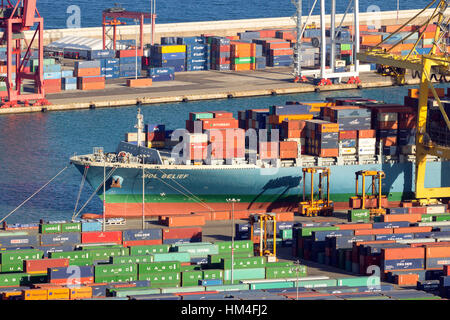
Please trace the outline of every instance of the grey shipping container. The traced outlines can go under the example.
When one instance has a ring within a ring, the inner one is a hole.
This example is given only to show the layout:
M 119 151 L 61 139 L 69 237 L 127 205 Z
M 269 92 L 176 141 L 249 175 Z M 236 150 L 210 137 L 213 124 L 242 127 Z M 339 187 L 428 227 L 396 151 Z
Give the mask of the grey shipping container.
M 51 234 L 42 234 L 41 237 L 41 245 L 46 245 L 65 244 L 77 244 L 81 243 L 81 233 L 77 232 L 69 232 L 71 233 Z

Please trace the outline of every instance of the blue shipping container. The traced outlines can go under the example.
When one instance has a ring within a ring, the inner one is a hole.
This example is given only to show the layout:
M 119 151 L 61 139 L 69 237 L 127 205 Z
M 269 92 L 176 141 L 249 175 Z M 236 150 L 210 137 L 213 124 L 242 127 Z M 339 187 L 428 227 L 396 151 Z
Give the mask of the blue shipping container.
M 70 267 L 49 268 L 48 271 L 49 280 L 60 279 L 66 279 L 70 277 L 74 277 L 74 276 L 82 278 L 90 277 L 94 277 L 94 267 L 92 266 L 68 266 Z
M 160 229 L 148 229 L 144 230 L 124 230 L 122 233 L 123 240 L 126 241 L 149 240 L 163 239 L 162 238 L 162 230 Z
M 99 221 L 82 221 L 82 232 L 97 231 L 102 231 L 102 223 Z
M 392 270 L 413 269 L 422 269 L 425 267 L 424 263 L 424 259 L 406 259 L 388 260 L 384 260 L 382 263 L 382 267 L 385 271 Z
M 46 245 L 65 244 L 77 244 L 81 243 L 81 234 L 78 232 L 69 232 L 71 233 L 50 234 L 42 234 L 41 237 L 41 245 Z

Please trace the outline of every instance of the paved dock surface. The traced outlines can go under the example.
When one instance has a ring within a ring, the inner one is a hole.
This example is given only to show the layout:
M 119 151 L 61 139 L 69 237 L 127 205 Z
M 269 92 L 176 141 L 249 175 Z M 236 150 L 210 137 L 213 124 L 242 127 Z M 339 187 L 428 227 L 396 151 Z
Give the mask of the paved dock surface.
M 49 111 L 56 111 L 80 109 L 127 106 L 139 104 L 154 104 L 231 98 L 261 96 L 279 94 L 295 94 L 308 92 L 367 88 L 387 87 L 393 85 L 392 78 L 382 76 L 374 72 L 361 73 L 361 85 L 343 83 L 320 87 L 315 86 L 310 83 L 293 83 L 292 68 L 288 67 L 278 67 L 252 71 L 219 71 L 213 70 L 207 71 L 185 72 L 176 73 L 174 81 L 154 82 L 151 87 L 141 88 L 130 88 L 126 86 L 126 79 L 112 79 L 107 81 L 106 89 L 101 90 L 87 91 L 75 90 L 52 94 L 48 94 L 47 98 L 52 105 L 41 107 L 0 108 L 0 114 Z M 407 76 L 407 84 L 418 84 L 418 80 Z

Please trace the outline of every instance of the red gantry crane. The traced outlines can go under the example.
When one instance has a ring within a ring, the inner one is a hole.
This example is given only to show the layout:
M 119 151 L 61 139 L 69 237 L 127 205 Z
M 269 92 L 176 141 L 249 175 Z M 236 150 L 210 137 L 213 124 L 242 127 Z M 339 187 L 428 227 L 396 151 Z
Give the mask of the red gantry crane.
M 19 0 L 13 5 L 10 0 L 1 0 L 0 11 L 0 28 L 3 34 L 0 40 L 0 45 L 6 45 L 6 59 L 7 71 L 5 80 L 7 91 L 0 91 L 0 97 L 2 101 L 1 107 L 13 107 L 27 105 L 33 100 L 35 105 L 48 105 L 49 103 L 45 98 L 45 94 L 43 84 L 43 39 L 44 21 L 37 9 L 36 4 L 37 0 Z M 39 63 L 35 72 L 30 72 L 25 69 L 31 56 L 33 44 L 36 51 L 37 49 Z M 25 79 L 33 80 L 35 89 L 33 93 L 25 94 L 22 90 L 22 85 Z M 34 30 L 34 32 L 30 42 L 25 39 L 24 31 Z
M 155 12 L 154 3 L 152 0 L 151 6 L 152 9 L 150 13 L 127 11 L 125 9 L 118 7 L 114 7 L 103 11 L 103 24 L 102 22 L 103 29 L 103 49 L 107 49 L 107 45 L 106 41 L 108 36 L 112 41 L 111 50 L 116 50 L 117 32 L 116 27 L 127 23 L 120 20 L 123 19 L 128 19 L 139 20 L 140 28 L 139 47 L 137 43 L 135 43 L 141 53 L 143 51 L 144 43 L 144 19 L 151 19 L 151 25 L 152 29 L 151 34 L 151 44 L 154 44 L 155 24 L 156 15 Z M 112 37 L 108 35 L 107 27 L 112 28 Z

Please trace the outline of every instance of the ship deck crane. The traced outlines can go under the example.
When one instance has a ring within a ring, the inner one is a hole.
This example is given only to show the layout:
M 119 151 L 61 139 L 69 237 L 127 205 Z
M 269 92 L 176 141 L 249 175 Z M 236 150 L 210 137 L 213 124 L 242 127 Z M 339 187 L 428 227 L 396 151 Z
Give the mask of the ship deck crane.
M 2 0 L 0 4 L 0 29 L 3 34 L 0 40 L 1 46 L 6 44 L 7 68 L 6 76 L 3 81 L 5 81 L 7 90 L 0 92 L 0 97 L 2 101 L 1 107 L 17 107 L 23 105 L 28 106 L 33 100 L 35 105 L 48 105 L 49 103 L 45 98 L 43 83 L 43 40 L 44 20 L 40 15 L 37 9 L 36 4 L 37 0 L 26 0 L 18 1 L 14 4 L 9 0 Z M 26 71 L 25 67 L 27 66 L 31 56 L 33 46 L 37 48 L 38 59 L 39 63 L 35 72 Z M 25 79 L 34 80 L 35 93 L 26 94 L 23 90 L 22 86 Z M 25 39 L 24 31 L 33 30 L 34 32 L 30 42 Z M 13 76 L 15 73 L 15 80 Z
M 333 215 L 334 207 L 333 203 L 330 199 L 330 168 L 326 167 L 309 167 L 302 169 L 303 173 L 303 201 L 299 205 L 299 210 L 300 214 L 308 217 L 320 215 L 329 216 Z M 318 196 L 319 197 L 315 198 L 314 193 L 314 177 L 315 173 L 319 175 L 318 192 Z M 307 199 L 306 194 L 306 174 L 310 174 L 310 197 L 311 198 Z M 326 177 L 326 186 L 324 189 L 323 181 Z
M 450 59 L 443 42 L 445 34 L 448 30 L 449 20 L 445 16 L 450 0 L 432 0 L 427 6 L 401 26 L 393 33 L 371 49 L 357 55 L 359 60 L 405 70 L 409 70 L 420 73 L 420 86 L 417 119 L 416 142 L 415 185 L 415 195 L 421 204 L 435 203 L 440 199 L 450 197 L 450 187 L 430 188 L 425 186 L 425 179 L 427 159 L 427 154 L 446 159 L 450 159 L 450 146 L 432 140 L 427 132 L 428 98 L 431 90 L 432 95 L 437 103 L 448 132 L 450 128 L 450 122 L 447 114 L 437 93 L 432 84 L 431 75 L 432 70 L 444 76 L 450 75 Z M 395 55 L 390 52 L 406 39 L 412 36 L 415 31 L 411 32 L 397 42 L 390 48 L 382 51 L 379 46 L 398 33 L 406 26 L 423 14 L 435 4 L 437 4 L 431 15 L 424 22 L 419 25 L 419 30 L 426 30 L 427 26 L 434 22 L 436 26 L 433 44 L 429 54 L 418 55 L 415 49 L 422 37 L 423 33 L 417 39 L 412 50 L 406 55 Z M 405 72 L 401 72 L 397 77 L 397 83 L 404 83 Z

